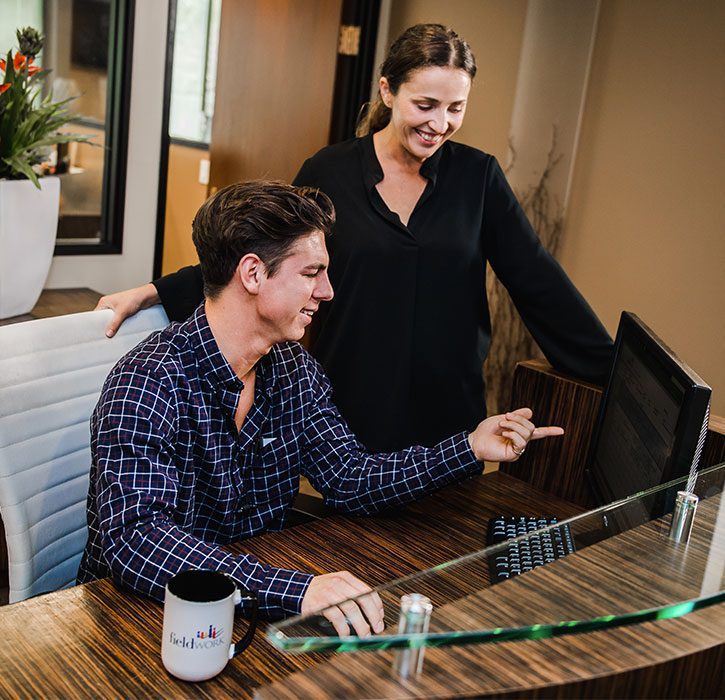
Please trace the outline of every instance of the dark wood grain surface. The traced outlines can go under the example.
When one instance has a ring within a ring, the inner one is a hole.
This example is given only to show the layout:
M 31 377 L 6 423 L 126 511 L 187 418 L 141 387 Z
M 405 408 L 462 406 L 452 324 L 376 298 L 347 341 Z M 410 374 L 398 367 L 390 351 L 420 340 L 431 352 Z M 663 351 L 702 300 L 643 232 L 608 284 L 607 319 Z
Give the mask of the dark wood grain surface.
M 514 374 L 512 393 L 512 405 L 531 407 L 534 413 L 534 422 L 539 425 L 557 425 L 565 428 L 565 435 L 559 438 L 531 443 L 522 458 L 516 462 L 501 465 L 502 470 L 549 492 L 557 494 L 570 501 L 586 507 L 592 505 L 584 477 L 585 463 L 602 394 L 600 387 L 575 380 L 557 372 L 544 362 L 533 360 L 517 364 Z
M 548 492 L 585 507 L 593 507 L 594 503 L 587 485 L 585 475 L 586 462 L 602 395 L 602 388 L 559 373 L 544 361 L 531 360 L 517 363 L 513 378 L 512 405 L 532 407 L 537 425 L 557 425 L 565 428 L 564 437 L 531 443 L 522 458 L 516 462 L 501 465 L 501 470 Z M 712 415 L 700 463 L 700 469 L 725 462 L 725 419 Z
M 403 683 L 391 672 L 396 651 L 332 656 L 326 662 L 275 683 L 259 692 L 261 698 L 326 697 L 345 698 L 473 696 L 572 697 L 724 697 L 725 677 L 706 665 L 724 658 L 725 630 L 725 605 L 721 604 L 679 618 L 560 638 L 451 648 L 427 649 L 423 674 Z M 649 522 L 502 585 L 483 589 L 459 599 L 439 588 L 444 578 L 439 578 L 431 631 L 450 629 L 485 629 L 588 618 L 608 614 L 625 614 L 721 591 L 725 545 L 722 532 L 713 537 L 720 507 L 719 495 L 701 502 L 687 550 L 667 538 L 668 518 Z M 712 577 L 712 564 L 720 561 L 720 569 Z
M 557 639 L 427 650 L 424 675 L 414 681 L 398 681 L 390 672 L 394 652 L 367 652 L 351 654 L 287 654 L 276 650 L 260 632 L 251 647 L 214 679 L 194 685 L 175 680 L 164 671 L 159 654 L 162 609 L 159 604 L 124 593 L 107 580 L 36 598 L 0 609 L 0 697 L 297 697 L 436 697 L 522 694 L 596 695 L 598 688 L 637 689 L 640 695 L 684 695 L 683 684 L 697 680 L 700 694 L 711 674 L 697 672 L 701 665 L 721 662 L 725 607 L 720 605 L 677 619 Z M 319 573 L 346 568 L 371 584 L 379 584 L 482 547 L 487 517 L 497 512 L 551 512 L 562 517 L 575 514 L 580 509 L 502 473 L 493 473 L 453 486 L 403 510 L 372 518 L 335 517 L 248 540 L 233 547 L 275 564 Z M 546 590 L 557 591 L 554 566 L 529 573 L 529 585 L 546 580 Z M 670 674 L 674 668 L 680 675 L 667 689 L 662 686 L 661 673 Z M 492 588 L 487 595 L 507 598 L 508 583 Z M 509 603 L 522 595 L 523 576 Z M 247 623 L 239 619 L 235 630 L 240 637 Z

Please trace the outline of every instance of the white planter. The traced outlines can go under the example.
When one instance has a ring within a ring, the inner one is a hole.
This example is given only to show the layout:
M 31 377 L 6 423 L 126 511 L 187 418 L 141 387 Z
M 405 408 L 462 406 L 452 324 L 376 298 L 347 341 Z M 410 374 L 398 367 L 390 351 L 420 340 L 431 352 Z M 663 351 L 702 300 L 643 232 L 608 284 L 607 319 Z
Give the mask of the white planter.
M 60 182 L 58 177 L 48 177 L 40 179 L 41 187 L 39 191 L 30 180 L 0 180 L 0 319 L 28 313 L 36 304 L 45 283 L 53 256 L 58 222 Z

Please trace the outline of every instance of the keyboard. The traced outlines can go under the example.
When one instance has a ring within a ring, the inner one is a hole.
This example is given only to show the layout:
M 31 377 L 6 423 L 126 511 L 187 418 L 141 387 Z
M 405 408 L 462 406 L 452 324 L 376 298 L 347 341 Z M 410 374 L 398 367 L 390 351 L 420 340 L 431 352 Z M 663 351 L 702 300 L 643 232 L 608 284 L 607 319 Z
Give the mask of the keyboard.
M 574 552 L 575 548 L 569 526 L 552 527 L 548 532 L 534 534 L 494 553 L 489 558 L 489 571 L 492 585 L 529 571 L 536 567 L 549 563 Z M 501 516 L 489 518 L 487 534 L 487 546 L 492 545 L 527 534 L 557 523 L 557 518 L 549 516 L 542 517 L 530 516 Z

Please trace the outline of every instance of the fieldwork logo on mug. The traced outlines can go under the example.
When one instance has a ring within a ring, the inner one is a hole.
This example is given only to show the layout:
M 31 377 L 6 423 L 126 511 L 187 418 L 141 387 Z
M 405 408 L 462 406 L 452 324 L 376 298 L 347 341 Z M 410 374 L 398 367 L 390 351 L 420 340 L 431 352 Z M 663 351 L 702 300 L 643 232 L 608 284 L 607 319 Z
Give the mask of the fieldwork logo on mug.
M 197 630 L 195 634 L 179 636 L 173 631 L 170 631 L 168 640 L 171 645 L 182 648 L 199 650 L 215 648 L 224 644 L 224 629 L 218 629 L 213 625 L 209 625 L 208 630 Z
M 173 675 L 182 680 L 196 682 L 211 678 L 223 670 L 229 660 L 246 649 L 253 638 L 256 627 L 258 609 L 256 595 L 246 589 L 240 589 L 231 578 L 220 572 L 209 570 L 189 569 L 175 575 L 167 582 L 165 594 L 161 651 L 163 666 Z M 237 643 L 232 643 L 236 607 L 243 601 L 251 619 L 246 633 Z
M 196 633 L 196 638 L 203 639 L 208 638 L 215 639 L 223 633 L 223 628 L 221 632 L 217 632 L 217 628 L 213 625 L 209 625 L 208 632 L 204 631 L 204 632 L 198 630 Z

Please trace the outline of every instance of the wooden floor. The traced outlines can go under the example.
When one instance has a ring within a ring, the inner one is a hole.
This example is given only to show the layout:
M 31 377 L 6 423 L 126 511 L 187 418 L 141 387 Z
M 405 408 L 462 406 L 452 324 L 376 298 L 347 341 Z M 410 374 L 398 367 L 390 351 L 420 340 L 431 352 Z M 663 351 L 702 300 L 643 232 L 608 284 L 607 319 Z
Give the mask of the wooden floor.
M 86 288 L 76 288 L 72 289 L 62 289 L 44 290 L 31 313 L 0 320 L 0 326 L 35 319 L 93 310 L 102 295 L 96 291 Z

